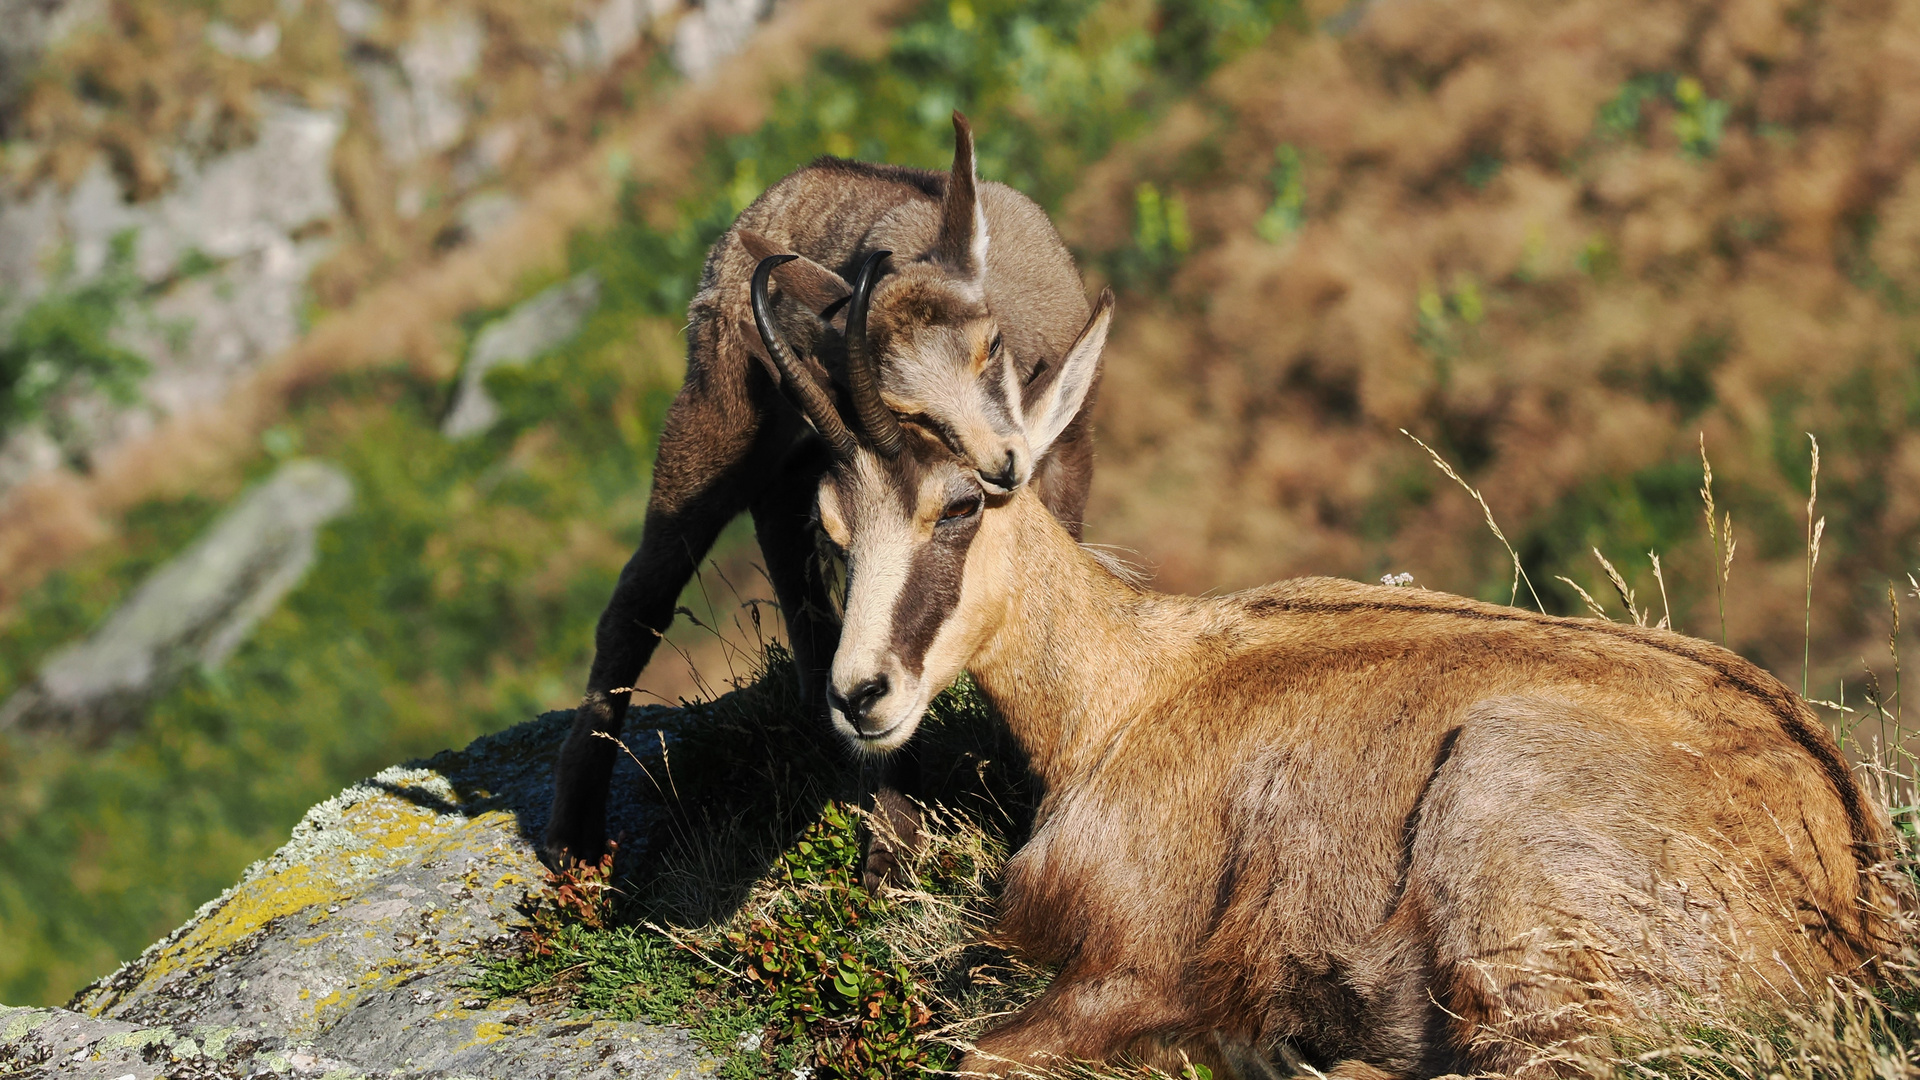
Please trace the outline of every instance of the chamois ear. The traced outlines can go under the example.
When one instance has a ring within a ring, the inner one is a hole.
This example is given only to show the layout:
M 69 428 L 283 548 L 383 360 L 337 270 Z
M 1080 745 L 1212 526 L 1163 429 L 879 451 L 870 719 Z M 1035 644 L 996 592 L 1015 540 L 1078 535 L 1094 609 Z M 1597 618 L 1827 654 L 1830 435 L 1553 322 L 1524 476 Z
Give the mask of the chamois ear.
M 773 271 L 773 281 L 784 291 L 817 315 L 825 317 L 825 313 L 851 295 L 851 286 L 836 273 L 803 256 L 796 256 Z M 743 246 L 756 263 L 774 254 L 789 254 L 755 231 L 742 229 L 737 232 Z
M 1082 408 L 1096 380 L 1111 321 L 1114 299 L 1109 287 L 1103 290 L 1086 325 L 1057 367 L 1040 375 L 1044 382 L 1026 403 L 1025 410 L 1028 443 L 1035 458 L 1042 457 Z
M 979 198 L 972 133 L 966 117 L 956 110 L 952 115 L 956 139 L 954 159 L 944 204 L 935 253 L 939 260 L 960 276 L 970 278 L 978 276 L 984 270 L 988 239 L 986 222 Z

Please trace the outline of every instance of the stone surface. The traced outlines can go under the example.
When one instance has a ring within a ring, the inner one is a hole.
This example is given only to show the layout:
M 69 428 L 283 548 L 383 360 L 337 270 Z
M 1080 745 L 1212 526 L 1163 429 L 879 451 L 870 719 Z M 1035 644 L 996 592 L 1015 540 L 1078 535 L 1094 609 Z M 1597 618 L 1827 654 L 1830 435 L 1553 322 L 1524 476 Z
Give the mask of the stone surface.
M 499 405 L 485 392 L 484 375 L 498 367 L 524 364 L 571 339 L 598 304 L 600 282 L 592 274 L 582 274 L 524 301 L 505 316 L 485 326 L 476 337 L 462 372 L 453 405 L 443 422 L 442 433 L 455 438 L 471 436 L 488 429 L 499 417 Z
M 345 124 L 341 114 L 280 102 L 264 103 L 255 143 L 199 164 L 183 158 L 175 163 L 175 187 L 156 201 L 138 205 L 129 204 L 106 162 L 97 159 L 66 200 L 64 211 L 65 240 L 73 245 L 74 272 L 82 279 L 96 275 L 106 263 L 113 237 L 130 230 L 136 233 L 134 267 L 144 280 L 157 284 L 175 275 L 190 254 L 216 263 L 289 243 L 289 236 L 307 225 L 334 217 L 340 209 L 331 178 L 332 152 Z
M 457 12 L 422 25 L 399 51 L 394 62 L 369 56 L 354 65 L 371 105 L 376 129 L 387 160 L 401 167 L 456 145 L 465 134 L 471 106 L 466 85 L 478 69 L 486 35 L 478 18 L 469 12 Z M 350 9 L 337 6 L 336 13 Z
M 177 184 L 168 194 L 145 204 L 129 204 L 105 161 L 97 161 L 64 197 L 50 183 L 0 210 L 0 324 L 33 298 L 59 286 L 50 273 L 64 247 L 70 247 L 73 279 L 87 280 L 105 268 L 116 236 L 133 234 L 133 270 L 152 292 L 123 308 L 115 339 L 152 362 L 139 405 L 128 407 L 85 396 L 57 403 L 62 439 L 57 446 L 42 428 L 22 428 L 0 443 L 0 497 L 28 478 L 150 430 L 159 417 L 221 400 L 238 378 L 299 338 L 306 276 L 328 249 L 326 239 L 294 239 L 309 227 L 336 217 L 341 208 L 332 183 L 332 153 L 345 124 L 341 113 L 270 101 L 263 109 L 256 143 L 202 163 L 176 162 Z
M 757 31 L 759 23 L 771 14 L 772 0 L 703 0 L 699 7 L 682 18 L 676 26 L 672 44 L 672 62 L 677 71 L 690 80 L 700 80 L 727 58 L 740 51 Z
M 638 44 L 642 33 L 651 23 L 678 10 L 682 5 L 681 0 L 601 0 L 562 34 L 561 51 L 572 65 L 591 70 L 603 70 Z
M 339 469 L 313 460 L 289 462 L 245 496 L 188 549 L 153 573 L 86 640 L 61 648 L 45 661 L 35 679 L 0 707 L 0 726 L 55 728 L 91 733 L 132 722 L 144 704 L 193 664 L 217 666 L 239 646 L 254 627 L 297 584 L 315 560 L 318 528 L 350 506 L 353 484 Z
M 0 1008 L 0 1074 L 103 1077 L 293 1076 L 447 1078 L 688 1078 L 711 1075 L 716 1064 L 679 1028 L 569 1017 L 560 1007 L 508 999 L 483 1005 L 467 989 L 479 957 L 524 924 L 518 905 L 544 874 L 528 839 L 543 828 L 552 759 L 572 716 L 557 712 L 420 763 L 390 769 L 311 809 L 279 851 L 249 869 L 240 882 L 130 964 L 79 994 L 69 1010 Z M 613 828 L 637 830 L 639 809 L 615 799 Z M 625 761 L 612 789 L 631 792 L 639 778 Z

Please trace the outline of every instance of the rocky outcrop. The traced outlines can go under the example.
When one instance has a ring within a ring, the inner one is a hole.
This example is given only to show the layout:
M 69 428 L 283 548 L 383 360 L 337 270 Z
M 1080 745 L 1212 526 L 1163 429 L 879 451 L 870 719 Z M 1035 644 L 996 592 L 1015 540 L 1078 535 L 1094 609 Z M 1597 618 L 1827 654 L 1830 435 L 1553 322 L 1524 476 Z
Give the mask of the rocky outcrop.
M 551 118 L 502 111 L 487 93 L 488 63 L 534 65 L 546 84 L 587 86 L 652 36 L 681 75 L 698 80 L 746 45 L 772 11 L 772 0 L 580 0 L 572 19 L 543 40 L 500 39 L 514 29 L 467 3 L 444 4 L 425 18 L 373 0 L 324 0 L 343 44 L 346 76 L 321 75 L 295 99 L 263 80 L 246 107 L 251 143 L 215 152 L 183 135 L 156 148 L 165 189 L 138 202 L 102 152 L 67 185 L 49 177 L 15 182 L 0 168 L 0 333 L 34 298 L 90 280 L 108 265 L 116 238 L 132 236 L 132 267 L 145 287 L 123 313 L 116 338 L 153 364 L 136 405 L 82 393 L 54 403 L 55 422 L 0 433 L 0 503 L 21 483 L 71 462 L 86 463 L 184 412 L 218 405 L 245 375 L 296 342 L 302 333 L 309 277 L 323 259 L 385 229 L 384 247 L 361 262 L 390 263 L 470 242 L 497 229 L 519 209 L 515 186 L 528 178 L 529 145 Z M 0 0 L 0 136 L 7 132 L 8 87 L 20 84 L 56 41 L 99 19 L 99 0 Z M 208 20 L 201 35 L 209 51 L 256 66 L 293 63 L 281 37 L 299 18 L 288 10 L 244 27 Z M 350 201 L 335 191 L 337 146 L 376 145 L 378 161 L 342 166 L 361 179 Z M 361 143 L 344 136 L 355 122 L 372 128 Z M 36 150 L 25 143 L 9 150 L 9 160 L 32 158 Z M 395 234 L 423 251 L 395 251 Z M 23 167 L 14 175 L 37 177 L 45 171 Z
M 216 668 L 242 643 L 260 619 L 272 611 L 314 563 L 319 527 L 346 510 L 352 500 L 352 482 L 340 469 L 316 461 L 295 461 L 282 466 L 271 478 L 248 493 L 188 549 L 155 572 L 87 639 L 59 650 L 46 660 L 34 681 L 14 694 L 0 710 L 0 729 L 15 726 L 58 729 L 80 734 L 97 734 L 131 723 L 148 701 L 194 664 Z
M 600 282 L 591 274 L 583 274 L 523 301 L 505 316 L 485 326 L 476 337 L 462 371 L 454 402 L 443 422 L 443 434 L 457 438 L 477 434 L 489 428 L 499 418 L 499 406 L 487 393 L 483 381 L 488 372 L 500 367 L 522 365 L 572 339 L 599 302 Z
M 558 712 L 422 762 L 390 769 L 311 809 L 282 848 L 248 870 L 240 882 L 139 958 L 81 993 L 67 1009 L 0 1009 L 0 1075 L 131 1077 L 513 1078 L 672 1078 L 710 1075 L 716 1065 L 681 1029 L 568 1016 L 562 1008 L 514 1000 L 482 1002 L 467 987 L 485 950 L 500 947 L 523 922 L 518 906 L 544 874 L 528 838 L 543 828 L 552 758 L 572 718 Z M 636 806 L 615 804 L 615 831 L 640 831 Z M 614 791 L 632 791 L 640 778 L 622 771 Z
M 131 237 L 130 268 L 149 294 L 124 308 L 115 336 L 153 365 L 142 385 L 143 404 L 124 408 L 91 396 L 61 402 L 65 446 L 56 442 L 44 427 L 27 427 L 0 442 L 0 494 L 40 472 L 149 430 L 157 417 L 220 401 L 238 376 L 294 342 L 302 330 L 301 310 L 307 276 L 330 243 L 306 231 L 339 215 L 340 205 L 331 180 L 332 154 L 345 125 L 342 114 L 277 101 L 264 107 L 255 144 L 199 164 L 184 158 L 177 163 L 178 187 L 150 203 L 129 204 L 107 164 L 98 160 L 64 196 L 49 184 L 13 205 L 0 204 L 0 299 L 18 308 L 53 289 L 93 278 L 106 268 L 118 238 Z M 48 273 L 64 250 L 72 266 L 65 279 Z

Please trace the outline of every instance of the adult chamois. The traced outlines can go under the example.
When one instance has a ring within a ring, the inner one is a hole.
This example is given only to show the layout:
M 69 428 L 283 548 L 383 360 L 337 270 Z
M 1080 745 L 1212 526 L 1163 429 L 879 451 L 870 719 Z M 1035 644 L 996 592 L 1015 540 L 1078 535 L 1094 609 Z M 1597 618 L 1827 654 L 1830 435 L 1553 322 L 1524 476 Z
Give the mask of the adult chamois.
M 1032 492 L 988 492 L 973 468 L 920 426 L 881 416 L 835 459 L 818 494 L 821 526 L 846 557 L 851 578 L 829 692 L 835 726 L 855 747 L 881 754 L 909 741 L 931 697 L 965 669 L 1009 725 L 1045 787 L 1032 838 L 1006 865 L 996 938 L 1059 973 L 1041 997 L 980 1039 L 959 1070 L 999 1074 L 1054 1061 L 1187 1052 L 1231 1061 L 1249 1048 L 1350 1078 L 1556 1070 L 1551 1051 L 1596 1049 L 1604 1025 L 1662 992 L 1793 992 L 1870 964 L 1886 937 L 1887 890 L 1874 869 L 1889 833 L 1815 715 L 1773 677 L 1727 650 L 1663 630 L 1546 616 L 1425 591 L 1307 578 L 1211 599 L 1161 595 L 1137 587 L 1075 541 Z M 1042 453 L 1075 416 L 1099 366 L 1092 348 L 1041 380 L 1026 407 L 1029 445 Z M 1103 297 L 1090 336 L 1104 338 L 1110 308 Z M 762 321 L 769 348 L 779 352 L 778 326 Z
M 1041 208 L 1011 187 L 977 181 L 971 128 L 956 111 L 954 159 L 949 173 L 823 158 L 776 183 L 744 211 L 711 250 L 689 313 L 686 381 L 665 417 L 641 545 L 624 569 L 597 626 L 596 651 L 584 696 L 556 766 L 554 801 L 544 841 L 553 860 L 596 859 L 604 847 L 605 803 L 615 748 L 596 733 L 618 733 L 633 685 L 674 616 L 677 598 L 724 525 L 742 511 L 751 512 L 768 573 L 785 617 L 803 694 L 827 735 L 823 677 L 837 634 L 810 518 L 817 484 L 846 429 L 816 431 L 793 404 L 799 394 L 838 400 L 873 426 L 888 409 L 914 417 L 972 467 L 983 490 L 1007 492 L 1029 484 L 1064 527 L 1078 534 L 1092 467 L 1088 425 L 1082 417 L 1038 455 L 1025 435 L 1023 395 L 1036 376 L 1060 366 L 1088 323 L 1089 307 L 1071 256 Z M 796 367 L 784 373 L 760 343 L 749 307 L 749 278 L 767 255 L 792 254 L 774 273 L 770 317 L 795 349 Z M 891 789 L 881 791 L 893 834 L 914 835 L 914 806 Z M 891 869 L 894 852 L 880 844 L 867 860 L 870 881 Z M 845 363 L 848 347 L 868 348 L 874 361 L 855 379 Z M 847 315 L 860 310 L 850 335 Z

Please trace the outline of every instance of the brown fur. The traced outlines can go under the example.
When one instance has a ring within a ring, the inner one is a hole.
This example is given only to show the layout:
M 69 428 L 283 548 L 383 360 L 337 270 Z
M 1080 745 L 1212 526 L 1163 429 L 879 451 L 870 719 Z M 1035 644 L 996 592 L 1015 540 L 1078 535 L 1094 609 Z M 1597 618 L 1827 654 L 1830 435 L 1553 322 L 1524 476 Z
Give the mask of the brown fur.
M 1545 1070 L 1540 1049 L 1585 1049 L 1601 1025 L 1664 991 L 1789 993 L 1870 963 L 1882 942 L 1885 900 L 1871 873 L 1888 833 L 1806 704 L 1737 654 L 1667 631 L 1539 615 L 1427 591 L 1306 578 L 1225 597 L 1193 598 L 1144 592 L 1115 576 L 1023 492 L 986 507 L 967 542 L 965 578 L 925 663 L 933 683 L 967 670 L 1026 750 L 1047 791 L 1031 841 L 1008 862 L 996 935 L 1029 959 L 1061 969 L 1043 997 L 982 1038 L 961 1071 L 1003 1072 L 1060 1058 L 1100 1060 L 1152 1048 L 1250 1045 L 1354 1076 Z M 857 558 L 877 559 L 874 535 L 914 536 L 885 517 L 907 487 L 913 521 L 936 520 L 965 476 L 930 437 L 909 439 L 914 464 L 879 467 L 866 451 L 834 470 L 821 492 L 822 523 Z M 856 622 L 862 578 L 856 569 L 842 656 L 864 654 L 884 628 Z M 836 688 L 862 672 L 835 659 Z M 861 717 L 884 729 L 885 705 Z
M 1071 257 L 1039 207 L 1005 185 L 975 182 L 970 130 L 956 113 L 956 155 L 952 174 L 824 158 L 780 181 L 746 209 L 713 248 L 689 313 L 687 377 L 665 420 L 642 543 L 624 570 L 598 625 L 595 657 L 586 692 L 558 764 L 546 847 L 553 858 L 594 857 L 604 846 L 605 795 L 615 747 L 598 734 L 618 732 L 632 686 L 673 617 L 677 598 L 723 525 L 748 510 L 782 607 L 806 699 L 824 714 L 822 672 L 835 647 L 833 602 L 815 568 L 810 505 L 827 460 L 826 446 L 781 392 L 779 376 L 753 328 L 748 283 L 758 262 L 771 253 L 802 255 L 775 272 L 773 298 L 780 329 L 818 380 L 842 377 L 847 283 L 874 250 L 896 253 L 873 296 L 869 324 L 885 403 L 946 433 L 955 452 L 971 457 L 982 476 L 1007 476 L 1009 488 L 1033 479 L 1046 506 L 1077 533 L 1091 478 L 1091 449 L 1084 417 L 1036 463 L 1019 431 L 1021 387 L 1039 382 L 1076 339 L 1089 310 Z M 1010 364 L 982 373 L 972 358 L 998 336 Z M 915 822 L 894 822 L 894 831 L 911 836 Z M 883 850 L 870 877 L 891 865 Z

